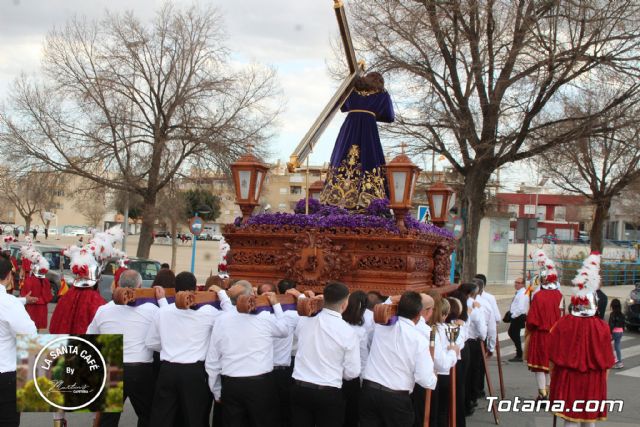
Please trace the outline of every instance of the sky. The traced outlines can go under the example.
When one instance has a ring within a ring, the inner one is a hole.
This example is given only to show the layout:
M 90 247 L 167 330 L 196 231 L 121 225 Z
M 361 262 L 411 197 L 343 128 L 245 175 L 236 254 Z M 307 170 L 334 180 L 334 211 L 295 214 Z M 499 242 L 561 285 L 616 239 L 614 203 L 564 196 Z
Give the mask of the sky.
M 234 61 L 267 65 L 276 68 L 286 104 L 285 109 L 279 120 L 278 132 L 271 145 L 272 161 L 279 159 L 286 161 L 334 92 L 339 83 L 329 76 L 327 62 L 333 59 L 331 43 L 339 34 L 331 0 L 226 0 L 212 0 L 201 3 L 215 5 L 223 14 L 228 38 L 227 45 L 232 52 Z M 40 65 L 42 44 L 48 31 L 55 26 L 61 26 L 74 15 L 98 18 L 107 10 L 118 11 L 132 10 L 143 21 L 151 19 L 163 0 L 0 0 L 0 103 L 5 99 L 16 77 L 22 72 L 29 74 L 36 73 Z M 310 163 L 318 165 L 328 162 L 342 118 L 339 113 L 322 136 L 310 158 Z M 513 189 L 522 181 L 536 180 L 530 171 L 520 167 L 511 167 L 501 172 L 507 189 Z M 191 5 L 192 1 L 176 0 L 172 3 Z M 449 163 L 438 160 L 436 167 L 441 169 Z M 414 159 L 423 167 L 422 159 Z

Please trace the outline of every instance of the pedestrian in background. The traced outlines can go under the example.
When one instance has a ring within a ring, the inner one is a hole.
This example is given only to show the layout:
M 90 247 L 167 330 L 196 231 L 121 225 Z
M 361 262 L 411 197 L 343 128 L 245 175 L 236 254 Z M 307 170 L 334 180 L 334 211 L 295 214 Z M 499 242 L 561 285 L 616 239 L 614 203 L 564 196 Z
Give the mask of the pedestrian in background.
M 508 335 L 513 342 L 516 349 L 516 356 L 509 360 L 511 362 L 523 362 L 523 353 L 521 341 L 521 331 L 525 326 L 526 319 L 529 306 L 529 302 L 528 298 L 525 294 L 525 283 L 523 278 L 519 277 L 514 282 L 514 286 L 516 293 L 511 303 L 509 311 L 503 320 L 509 324 Z
M 616 362 L 613 368 L 618 369 L 625 367 L 624 366 L 622 359 L 620 344 L 621 344 L 621 339 L 624 331 L 625 323 L 625 318 L 622 312 L 620 300 L 616 298 L 611 301 L 610 309 L 611 307 L 611 312 L 609 316 L 609 326 L 612 334 L 616 358 Z

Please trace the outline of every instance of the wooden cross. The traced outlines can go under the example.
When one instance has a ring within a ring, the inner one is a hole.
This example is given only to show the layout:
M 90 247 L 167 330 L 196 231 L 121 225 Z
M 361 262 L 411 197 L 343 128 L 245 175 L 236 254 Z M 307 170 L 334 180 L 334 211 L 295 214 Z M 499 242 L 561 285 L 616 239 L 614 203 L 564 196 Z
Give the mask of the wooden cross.
M 314 145 L 322 134 L 336 113 L 351 93 L 356 79 L 364 70 L 364 63 L 357 61 L 342 0 L 334 0 L 334 8 L 339 27 L 349 69 L 349 74 L 342 83 L 316 120 L 296 148 L 287 165 L 290 172 L 294 172 L 311 153 Z

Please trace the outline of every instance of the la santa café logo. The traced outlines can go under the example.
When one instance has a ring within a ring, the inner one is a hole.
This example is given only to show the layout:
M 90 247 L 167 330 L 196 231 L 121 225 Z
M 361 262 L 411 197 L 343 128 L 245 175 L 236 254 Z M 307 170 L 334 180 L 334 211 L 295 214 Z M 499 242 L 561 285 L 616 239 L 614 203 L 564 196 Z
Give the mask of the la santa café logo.
M 49 372 L 56 366 L 62 365 L 64 370 L 63 378 L 53 382 L 49 389 L 42 389 L 36 380 L 34 384 L 39 395 L 49 404 L 59 409 L 70 411 L 81 409 L 91 405 L 101 394 L 106 384 L 107 376 L 106 362 L 102 354 L 94 344 L 83 338 L 75 336 L 62 336 L 47 342 L 38 353 L 33 366 L 33 377 L 37 378 L 37 370 Z M 59 393 L 65 396 L 64 404 L 59 404 L 49 398 L 52 393 Z M 72 401 L 72 405 L 67 403 Z

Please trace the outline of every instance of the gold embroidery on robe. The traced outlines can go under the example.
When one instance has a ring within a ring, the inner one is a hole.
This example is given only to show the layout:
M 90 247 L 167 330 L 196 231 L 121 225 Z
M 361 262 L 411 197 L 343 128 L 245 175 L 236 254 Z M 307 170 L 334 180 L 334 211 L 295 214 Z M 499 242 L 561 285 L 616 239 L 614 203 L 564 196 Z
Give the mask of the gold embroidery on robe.
M 340 166 L 331 168 L 328 173 L 325 185 L 320 196 L 321 203 L 341 207 L 352 210 L 364 210 L 369 206 L 370 202 L 376 199 L 386 198 L 385 185 L 385 167 L 377 167 L 371 170 L 363 171 L 360 159 L 359 147 L 356 145 L 352 145 L 346 158 L 341 162 Z

